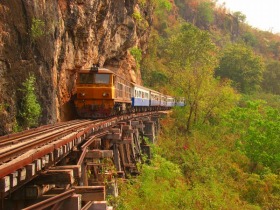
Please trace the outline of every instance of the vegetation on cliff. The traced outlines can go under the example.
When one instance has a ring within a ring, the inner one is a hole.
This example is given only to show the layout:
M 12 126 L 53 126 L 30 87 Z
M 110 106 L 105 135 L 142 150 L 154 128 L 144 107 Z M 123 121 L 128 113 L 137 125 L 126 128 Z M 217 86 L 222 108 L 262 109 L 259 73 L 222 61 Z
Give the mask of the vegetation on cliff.
M 145 84 L 166 93 L 187 98 L 187 107 L 174 109 L 170 118 L 164 120 L 160 137 L 153 149 L 154 157 L 149 165 L 142 166 L 140 176 L 122 185 L 120 198 L 115 203 L 119 209 L 278 209 L 280 205 L 280 179 L 279 175 L 280 161 L 280 113 L 280 96 L 275 94 L 279 94 L 279 68 L 280 36 L 254 29 L 245 23 L 246 16 L 239 12 L 229 13 L 223 7 L 217 8 L 214 1 L 206 0 L 175 0 L 172 4 L 172 9 L 167 10 L 163 8 L 157 7 L 161 12 L 155 13 L 153 30 L 151 35 L 148 52 L 144 55 L 141 65 L 141 71 Z M 160 16 L 156 14 L 166 14 Z
M 18 114 L 18 119 L 19 123 L 17 123 L 17 128 L 14 129 L 18 131 L 23 129 L 24 130 L 28 129 L 31 127 L 38 126 L 38 122 L 42 111 L 41 112 L 41 107 L 37 99 L 35 87 L 36 82 L 35 79 L 34 75 L 30 75 L 22 85 L 22 87 L 19 91 L 21 96 L 18 97 L 22 100 L 20 100 L 20 104 L 19 106 L 20 108 Z

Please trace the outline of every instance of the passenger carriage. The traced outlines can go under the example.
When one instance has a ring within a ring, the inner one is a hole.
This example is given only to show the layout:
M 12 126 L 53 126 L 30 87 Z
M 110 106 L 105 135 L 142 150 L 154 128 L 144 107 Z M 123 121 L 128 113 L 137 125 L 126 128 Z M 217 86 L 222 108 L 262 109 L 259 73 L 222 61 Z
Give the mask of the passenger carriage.
M 172 96 L 167 96 L 167 101 L 166 105 L 169 109 L 170 108 L 175 106 L 175 98 L 171 97 Z
M 177 99 L 176 102 L 176 106 L 182 107 L 186 105 L 185 102 L 186 104 L 185 99 L 184 97 L 181 97 Z
M 162 107 L 166 107 L 167 105 L 167 96 L 166 96 L 162 94 L 161 93 L 161 97 L 159 98 L 161 98 L 160 105 Z
M 150 91 L 149 89 L 139 85 L 133 84 L 132 87 L 131 92 L 131 96 L 132 108 L 137 111 L 146 111 L 150 104 Z
M 150 106 L 152 110 L 158 110 L 160 106 L 161 97 L 161 93 L 158 92 L 153 90 L 150 90 Z

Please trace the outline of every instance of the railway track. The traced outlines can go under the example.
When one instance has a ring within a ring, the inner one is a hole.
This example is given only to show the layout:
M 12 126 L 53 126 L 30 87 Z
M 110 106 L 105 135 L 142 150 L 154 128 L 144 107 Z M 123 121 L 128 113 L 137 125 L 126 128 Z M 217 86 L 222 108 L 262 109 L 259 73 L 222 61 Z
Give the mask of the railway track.
M 33 130 L 33 132 L 25 132 L 20 135 L 14 136 L 10 138 L 7 138 L 0 140 L 0 165 L 11 160 L 27 151 L 38 148 L 51 142 L 70 134 L 70 133 L 78 131 L 78 130 L 86 127 L 91 124 L 99 122 L 101 120 L 90 121 L 75 121 L 67 123 L 50 126 L 44 126 L 39 129 Z
M 57 124 L 53 125 L 47 125 L 34 129 L 29 130 L 15 134 L 0 137 L 0 179 L 16 170 L 21 168 L 35 160 L 58 149 L 83 135 L 84 135 L 90 132 L 103 131 L 109 128 L 118 122 L 125 120 L 148 115 L 152 113 L 150 112 L 138 113 L 109 118 L 108 119 L 86 120 L 76 120 Z
M 66 128 L 72 125 L 75 125 L 80 122 L 85 122 L 85 119 L 84 121 L 78 120 L 74 120 L 74 121 L 59 123 L 51 125 L 45 125 L 38 128 L 32 129 L 17 133 L 0 137 L 0 148 L 11 145 L 16 144 L 19 142 L 21 142 L 37 136 L 42 134 L 43 135 L 55 130 L 60 129 Z

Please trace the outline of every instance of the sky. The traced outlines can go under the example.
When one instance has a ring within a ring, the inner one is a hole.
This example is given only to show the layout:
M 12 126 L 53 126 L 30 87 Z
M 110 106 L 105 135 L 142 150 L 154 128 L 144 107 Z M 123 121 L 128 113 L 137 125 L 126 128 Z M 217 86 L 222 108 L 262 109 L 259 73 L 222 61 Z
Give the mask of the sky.
M 246 20 L 245 22 L 252 26 L 261 30 L 268 31 L 275 33 L 280 33 L 280 0 L 217 0 L 217 4 L 221 4 L 225 3 L 225 7 L 229 9 L 230 11 L 234 12 L 239 11 L 246 16 Z

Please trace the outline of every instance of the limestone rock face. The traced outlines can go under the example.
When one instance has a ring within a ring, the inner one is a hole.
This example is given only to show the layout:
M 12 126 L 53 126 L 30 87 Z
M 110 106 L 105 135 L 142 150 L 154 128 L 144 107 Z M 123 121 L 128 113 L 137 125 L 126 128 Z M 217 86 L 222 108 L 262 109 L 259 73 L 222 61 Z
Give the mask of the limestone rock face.
M 141 83 L 140 71 L 136 69 L 135 61 L 129 53 L 129 48 L 136 46 L 144 52 L 147 47 L 147 41 L 150 32 L 152 5 L 139 6 L 136 0 L 56 0 L 52 1 L 40 0 L 0 0 L 0 135 L 11 132 L 16 120 L 17 111 L 20 95 L 18 90 L 29 75 L 34 74 L 36 78 L 36 89 L 43 111 L 42 124 L 73 119 L 75 115 L 71 98 L 75 93 L 75 81 L 78 70 L 88 68 L 93 64 L 98 64 L 122 74 L 127 78 L 137 83 Z M 141 21 L 133 18 L 133 14 L 136 10 L 142 17 Z

